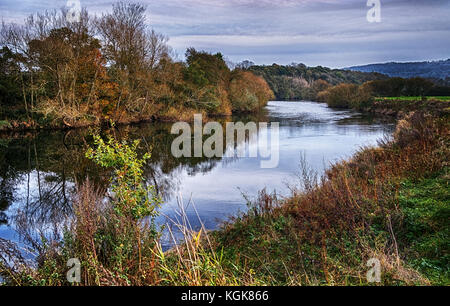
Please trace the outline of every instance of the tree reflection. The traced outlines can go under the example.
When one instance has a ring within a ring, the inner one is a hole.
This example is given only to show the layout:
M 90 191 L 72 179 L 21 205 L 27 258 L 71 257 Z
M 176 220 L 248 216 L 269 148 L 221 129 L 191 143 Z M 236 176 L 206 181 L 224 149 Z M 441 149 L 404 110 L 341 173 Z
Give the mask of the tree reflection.
M 0 136 L 0 145 L 0 224 L 8 223 L 13 226 L 15 216 L 20 214 L 22 223 L 27 223 L 28 228 L 41 228 L 50 224 L 59 224 L 72 214 L 71 202 L 77 183 L 81 183 L 87 178 L 98 187 L 104 189 L 108 187 L 110 174 L 108 170 L 99 167 L 85 157 L 86 148 L 92 141 L 90 128 L 66 131 L 40 132 Z M 171 144 L 178 135 L 170 134 L 171 124 L 145 124 L 120 127 L 110 130 L 103 130 L 102 133 L 113 133 L 117 138 L 142 139 L 140 153 L 151 151 L 152 157 L 144 168 L 144 173 L 147 183 L 155 186 L 158 193 L 166 203 L 180 190 L 182 173 L 186 172 L 189 176 L 209 172 L 222 162 L 229 162 L 233 160 L 229 158 L 179 158 L 173 157 L 171 153 Z M 246 118 L 238 118 L 244 122 L 255 120 L 262 121 L 263 119 L 250 116 Z M 225 122 L 231 118 L 221 118 L 220 123 L 225 127 Z M 224 148 L 224 152 L 230 148 L 228 143 L 228 148 Z M 236 117 L 231 120 L 239 121 Z M 250 138 L 248 134 L 245 141 Z

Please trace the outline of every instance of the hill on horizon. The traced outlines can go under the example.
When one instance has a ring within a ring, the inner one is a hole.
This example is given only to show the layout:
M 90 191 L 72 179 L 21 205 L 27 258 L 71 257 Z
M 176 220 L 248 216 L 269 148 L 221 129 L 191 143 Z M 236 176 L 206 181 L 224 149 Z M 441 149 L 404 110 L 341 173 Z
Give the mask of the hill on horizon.
M 450 59 L 445 60 L 414 62 L 395 62 L 371 64 L 365 65 L 348 67 L 342 69 L 347 70 L 363 72 L 377 72 L 393 77 L 411 78 L 412 77 L 421 77 L 431 79 L 439 79 L 443 80 L 450 79 Z

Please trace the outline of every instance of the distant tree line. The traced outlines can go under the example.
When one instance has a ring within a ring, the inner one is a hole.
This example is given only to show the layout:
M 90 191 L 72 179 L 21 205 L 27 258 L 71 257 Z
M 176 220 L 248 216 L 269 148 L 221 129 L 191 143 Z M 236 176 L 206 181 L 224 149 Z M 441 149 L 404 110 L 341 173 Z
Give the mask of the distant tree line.
M 422 78 L 418 77 L 407 79 L 396 77 L 385 80 L 378 80 L 367 83 L 375 96 L 395 97 L 404 96 L 425 96 L 430 94 L 433 89 L 435 85 L 432 81 Z
M 63 124 L 69 126 L 96 124 L 112 119 L 119 122 L 129 122 L 149 118 L 158 118 L 167 120 L 188 119 L 193 112 L 200 112 L 211 115 L 228 115 L 235 111 L 254 112 L 266 104 L 273 94 L 264 79 L 241 69 L 229 70 L 221 53 L 211 54 L 190 48 L 186 52 L 186 62 L 175 60 L 167 43 L 168 38 L 156 32 L 148 26 L 145 16 L 145 8 L 142 4 L 124 3 L 113 4 L 112 12 L 93 17 L 83 8 L 78 22 L 69 22 L 65 17 L 67 11 L 56 11 L 40 13 L 29 16 L 22 25 L 3 23 L 1 27 L 0 66 L 0 120 L 21 120 L 41 125 L 54 125 Z
M 313 100 L 317 99 L 319 93 L 330 87 L 342 84 L 347 84 L 360 85 L 370 82 L 371 93 L 377 96 L 418 96 L 425 95 L 446 96 L 450 95 L 450 88 L 444 80 L 433 80 L 421 78 L 413 78 L 407 79 L 396 77 L 390 78 L 389 76 L 375 72 L 365 72 L 335 69 L 318 66 L 319 67 L 308 67 L 303 64 L 293 64 L 284 66 L 275 64 L 267 66 L 262 66 L 256 65 L 252 62 L 247 60 L 236 65 L 236 67 L 252 72 L 264 78 L 272 89 L 277 99 L 282 100 Z M 359 86 L 343 86 L 348 88 L 355 88 Z
M 326 68 L 321 66 L 315 67 L 308 67 L 303 64 L 279 65 L 275 64 L 266 66 L 259 66 L 249 61 L 245 61 L 237 65 L 239 68 L 248 70 L 265 79 L 274 93 L 276 98 L 280 100 L 303 100 L 314 99 L 320 91 L 324 90 L 324 87 L 332 86 L 343 83 L 361 84 L 368 81 L 388 78 L 387 76 L 377 73 L 367 73 Z

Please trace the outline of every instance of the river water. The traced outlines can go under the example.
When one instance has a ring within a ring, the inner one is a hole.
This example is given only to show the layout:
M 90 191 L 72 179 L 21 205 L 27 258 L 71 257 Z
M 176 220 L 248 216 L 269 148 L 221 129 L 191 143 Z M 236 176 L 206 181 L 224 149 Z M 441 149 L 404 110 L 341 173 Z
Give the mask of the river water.
M 280 196 L 289 196 L 290 188 L 295 187 L 302 160 L 320 174 L 332 163 L 349 157 L 358 149 L 364 146 L 376 145 L 378 140 L 391 133 L 395 124 L 389 119 L 364 115 L 353 111 L 328 108 L 326 104 L 313 102 L 280 102 L 274 101 L 269 103 L 264 112 L 258 116 L 232 117 L 233 121 L 279 122 L 279 162 L 275 168 L 261 168 L 261 157 L 185 158 L 175 158 L 171 153 L 171 145 L 176 136 L 170 133 L 172 124 L 151 123 L 122 127 L 113 132 L 119 137 L 127 137 L 131 139 L 142 139 L 142 151 L 151 148 L 152 157 L 145 167 L 145 176 L 148 182 L 156 186 L 164 201 L 158 223 L 165 223 L 168 218 L 174 218 L 181 202 L 185 205 L 188 218 L 194 228 L 200 226 L 199 218 L 207 229 L 214 229 L 230 217 L 246 210 L 246 198 L 254 199 L 263 188 Z M 9 134 L 0 136 L 0 237 L 17 241 L 19 237 L 15 230 L 17 215 L 25 216 L 28 225 L 44 231 L 49 231 L 71 214 L 71 199 L 75 184 L 89 176 L 91 180 L 99 184 L 105 183 L 109 174 L 84 158 L 85 143 L 90 141 L 89 128 L 80 130 Z M 250 137 L 237 146 L 255 146 Z M 164 249 L 173 244 L 168 236 L 163 236 Z M 221 118 L 221 124 L 231 119 Z M 229 147 L 225 150 L 235 150 Z

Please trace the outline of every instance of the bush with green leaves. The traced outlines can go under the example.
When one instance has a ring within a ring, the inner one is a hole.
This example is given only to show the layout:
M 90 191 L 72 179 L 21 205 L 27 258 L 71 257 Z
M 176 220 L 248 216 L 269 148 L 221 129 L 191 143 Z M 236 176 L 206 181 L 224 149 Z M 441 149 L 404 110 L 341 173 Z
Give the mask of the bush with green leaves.
M 133 141 L 131 145 L 125 140 L 120 142 L 111 136 L 105 142 L 99 134 L 93 135 L 96 148 L 89 148 L 86 153 L 86 156 L 100 166 L 114 169 L 114 174 L 111 179 L 111 189 L 114 194 L 113 201 L 114 208 L 118 214 L 132 218 L 136 220 L 150 216 L 154 217 L 157 213 L 156 210 L 159 206 L 161 202 L 160 198 L 156 194 L 154 185 L 146 186 L 143 176 L 143 165 L 150 157 L 150 153 L 145 153 L 142 158 L 138 158 L 137 151 L 140 141 L 138 140 Z

